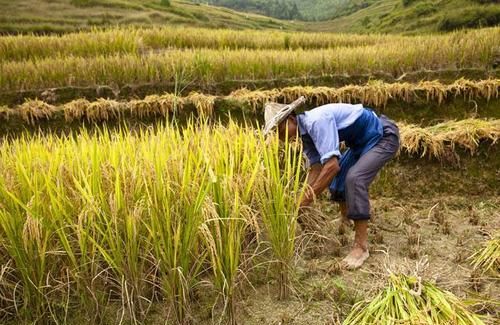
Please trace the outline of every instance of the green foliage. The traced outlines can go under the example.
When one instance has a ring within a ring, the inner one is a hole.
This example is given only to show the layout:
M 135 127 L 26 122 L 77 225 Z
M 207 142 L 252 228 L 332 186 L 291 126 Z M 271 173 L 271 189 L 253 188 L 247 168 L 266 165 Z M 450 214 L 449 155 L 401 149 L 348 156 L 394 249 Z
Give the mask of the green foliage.
M 160 0 L 160 4 L 164 6 L 169 6 L 171 5 L 170 0 Z
M 236 10 L 253 12 L 282 19 L 302 19 L 302 16 L 299 10 L 296 0 L 207 0 L 196 0 L 193 2 L 202 3 L 206 3 L 217 6 L 222 6 L 234 9 Z
M 489 8 L 469 8 L 449 13 L 444 16 L 439 23 L 438 28 L 442 31 L 450 31 L 463 28 L 474 28 L 492 26 L 497 26 L 500 22 L 500 8 L 496 7 L 491 7 Z
M 414 11 L 417 16 L 422 16 L 427 15 L 433 13 L 437 11 L 437 8 L 431 3 L 425 2 L 423 3 L 419 3 L 415 6 Z
M 415 2 L 417 1 L 415 0 L 402 0 L 403 7 L 404 6 L 408 6 L 414 3 Z

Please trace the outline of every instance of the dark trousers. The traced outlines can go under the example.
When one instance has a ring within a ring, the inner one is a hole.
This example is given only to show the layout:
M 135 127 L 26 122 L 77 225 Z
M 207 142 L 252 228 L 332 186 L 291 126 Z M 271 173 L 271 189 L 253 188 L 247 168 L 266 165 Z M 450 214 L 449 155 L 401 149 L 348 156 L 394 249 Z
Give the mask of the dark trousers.
M 345 181 L 345 198 L 348 210 L 347 217 L 353 220 L 366 220 L 370 219 L 370 206 L 368 189 L 371 183 L 381 168 L 391 159 L 395 156 L 399 148 L 399 130 L 396 124 L 383 115 L 380 117 L 383 127 L 383 136 L 374 147 L 360 157 L 358 161 L 348 170 Z

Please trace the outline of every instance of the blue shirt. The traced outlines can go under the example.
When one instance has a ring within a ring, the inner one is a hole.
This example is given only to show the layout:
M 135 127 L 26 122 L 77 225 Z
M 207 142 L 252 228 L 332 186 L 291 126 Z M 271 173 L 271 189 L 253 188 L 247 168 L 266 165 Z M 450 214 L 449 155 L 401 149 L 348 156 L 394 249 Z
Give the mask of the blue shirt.
M 341 158 L 340 147 L 340 142 L 344 141 L 357 158 L 369 150 L 379 141 L 382 136 L 382 124 L 374 112 L 365 108 L 361 105 L 341 104 L 327 104 L 301 114 L 297 115 L 299 133 L 302 139 L 304 152 L 308 158 L 311 166 L 318 163 L 324 164 L 331 158 L 335 156 Z

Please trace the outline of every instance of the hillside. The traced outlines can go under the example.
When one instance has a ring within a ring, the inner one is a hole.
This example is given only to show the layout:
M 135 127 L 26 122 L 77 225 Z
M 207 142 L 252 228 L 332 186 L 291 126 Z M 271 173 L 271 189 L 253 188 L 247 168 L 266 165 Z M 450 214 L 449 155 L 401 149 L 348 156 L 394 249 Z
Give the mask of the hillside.
M 366 7 L 377 1 L 375 0 L 311 0 L 307 1 L 289 0 L 191 0 L 196 3 L 208 3 L 217 6 L 221 6 L 231 8 L 236 10 L 256 13 L 281 19 L 292 19 L 310 21 L 325 20 L 349 14 Z
M 253 14 L 237 12 L 230 9 L 180 1 L 172 1 L 170 6 L 161 5 L 161 0 L 15 0 L 0 0 L 2 11 L 0 15 L 0 33 L 26 33 L 30 32 L 43 33 L 62 33 L 88 29 L 94 27 L 125 26 L 181 25 L 214 28 L 253 29 L 290 29 L 291 23 Z
M 283 19 L 312 21 L 304 24 L 305 29 L 316 31 L 367 32 L 421 32 L 448 31 L 461 28 L 473 28 L 498 25 L 500 21 L 500 0 L 311 0 L 307 1 L 283 0 L 192 0 L 196 2 L 205 3 L 232 8 L 236 10 L 258 13 Z
M 372 1 L 359 1 L 365 4 L 349 14 L 332 20 L 305 24 L 305 28 L 309 30 L 320 31 L 351 32 L 363 33 L 370 32 L 399 32 L 408 33 L 431 32 L 441 32 L 464 28 L 474 28 L 499 25 L 500 21 L 500 5 L 498 0 L 376 0 Z

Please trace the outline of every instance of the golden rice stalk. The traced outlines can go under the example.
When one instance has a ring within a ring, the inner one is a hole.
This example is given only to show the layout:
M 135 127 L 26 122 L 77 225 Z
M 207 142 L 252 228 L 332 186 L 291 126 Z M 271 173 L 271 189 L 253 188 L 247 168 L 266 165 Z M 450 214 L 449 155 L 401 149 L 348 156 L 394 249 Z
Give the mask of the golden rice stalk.
M 436 138 L 432 133 L 425 129 L 419 127 L 415 125 L 400 125 L 400 140 L 401 144 L 400 151 L 404 151 L 411 155 L 420 153 L 420 157 L 423 157 L 427 155 L 438 158 L 442 156 L 444 152 L 445 148 L 444 143 Z
M 40 221 L 32 216 L 28 215 L 25 221 L 22 234 L 23 244 L 24 242 L 25 247 L 30 247 L 35 242 L 41 246 L 42 238 L 42 226 Z
M 499 97 L 500 79 L 493 79 L 474 81 L 460 79 L 449 85 L 443 84 L 438 81 L 424 81 L 416 84 L 406 83 L 385 83 L 381 81 L 371 81 L 364 85 L 349 85 L 338 88 L 324 87 L 299 86 L 287 87 L 281 89 L 261 90 L 252 91 L 245 88 L 237 90 L 226 96 L 217 96 L 198 93 L 194 92 L 185 97 L 172 94 L 156 95 L 149 96 L 144 99 L 121 103 L 101 99 L 95 104 L 82 99 L 62 105 L 66 120 L 71 121 L 85 117 L 94 121 L 107 119 L 120 116 L 120 108 L 131 112 L 133 116 L 143 117 L 153 115 L 165 115 L 183 108 L 188 103 L 194 104 L 199 113 L 205 115 L 212 114 L 215 109 L 216 100 L 227 101 L 233 101 L 250 106 L 254 113 L 261 109 L 268 101 L 289 102 L 301 96 L 305 96 L 311 105 L 321 105 L 338 102 L 351 103 L 361 103 L 370 107 L 385 107 L 391 99 L 412 102 L 417 97 L 417 92 L 425 94 L 427 101 L 435 101 L 441 104 L 450 96 L 462 96 L 466 99 L 484 98 L 488 100 Z M 28 101 L 16 110 L 26 120 L 32 122 L 41 117 L 51 117 L 56 108 L 41 101 Z M 0 117 L 7 118 L 6 112 L 0 114 Z
M 449 143 L 453 148 L 456 144 L 464 147 L 472 153 L 477 149 L 481 141 L 487 140 L 492 142 L 493 144 L 497 142 L 500 137 L 500 120 L 492 120 L 492 121 L 477 119 L 464 119 L 466 120 L 446 122 L 428 128 L 430 132 L 433 132 L 435 137 L 438 141 Z
M 196 108 L 198 113 L 202 116 L 210 116 L 213 114 L 215 103 L 217 96 L 209 95 L 202 94 L 197 92 L 191 92 L 186 99 L 187 102 L 190 102 L 195 105 Z
M 467 120 L 445 122 L 424 128 L 414 125 L 407 125 L 403 124 L 399 125 L 401 138 L 401 150 L 407 151 L 410 155 L 420 153 L 421 158 L 427 155 L 438 159 L 442 158 L 446 147 L 453 149 L 457 146 L 465 148 L 472 154 L 476 151 L 482 141 L 488 141 L 492 144 L 496 143 L 500 137 L 500 120 L 465 119 Z
M 183 108 L 186 99 L 173 94 L 165 94 L 160 96 L 156 95 L 152 95 L 148 96 L 143 100 L 134 100 L 129 103 L 129 108 L 132 114 L 133 115 L 141 118 L 146 116 L 159 115 L 165 116 L 172 112 L 176 111 Z
M 63 110 L 66 122 L 71 122 L 75 120 L 79 120 L 82 119 L 85 115 L 86 111 L 90 104 L 89 100 L 83 99 L 79 99 L 72 101 L 63 105 Z
M 253 112 L 257 112 L 257 108 L 263 107 L 267 102 L 274 101 L 278 101 L 279 94 L 279 90 L 275 89 L 269 90 L 262 90 L 252 91 L 245 88 L 244 88 L 234 91 L 229 95 L 224 98 L 229 100 L 233 100 L 241 103 L 246 104 L 252 107 Z
M 488 101 L 493 98 L 498 98 L 499 94 L 499 90 L 500 86 L 499 87 L 500 80 L 498 79 L 488 79 L 486 80 L 482 80 L 477 82 L 476 85 L 478 90 L 476 91 L 483 97 L 487 99 Z
M 17 110 L 21 117 L 28 123 L 33 125 L 34 123 L 40 119 L 47 119 L 51 118 L 56 109 L 56 107 L 36 99 L 37 100 L 29 100 L 24 103 L 17 108 Z
M 466 99 L 471 100 L 478 97 L 482 97 L 488 100 L 488 101 L 493 98 L 498 98 L 499 88 L 499 79 L 490 79 L 478 81 L 473 81 L 461 78 L 452 85 L 450 85 L 448 91 L 455 93 L 455 97 L 462 95 Z
M 0 106 L 0 120 L 8 120 L 10 116 L 15 114 L 14 110 L 13 110 L 6 106 Z
M 446 99 L 448 94 L 448 90 L 446 86 L 437 81 L 424 81 L 420 83 L 419 84 L 417 88 L 421 90 L 426 91 L 425 92 L 427 96 L 427 101 L 437 101 L 439 105 L 440 104 Z M 454 87 L 456 86 L 451 86 Z
M 123 113 L 125 105 L 124 104 L 114 100 L 107 100 L 102 98 L 97 101 L 91 103 L 87 107 L 85 112 L 85 116 L 88 120 L 93 122 L 112 119 L 119 117 Z
M 468 310 L 466 304 L 451 292 L 437 287 L 433 282 L 422 280 L 421 276 L 409 276 L 405 274 L 398 274 L 390 273 L 387 286 L 372 301 L 361 301 L 355 305 L 343 323 L 344 325 L 407 324 L 436 325 L 448 324 L 463 325 L 479 325 L 484 324 L 480 316 Z

